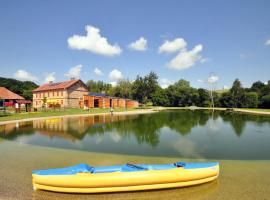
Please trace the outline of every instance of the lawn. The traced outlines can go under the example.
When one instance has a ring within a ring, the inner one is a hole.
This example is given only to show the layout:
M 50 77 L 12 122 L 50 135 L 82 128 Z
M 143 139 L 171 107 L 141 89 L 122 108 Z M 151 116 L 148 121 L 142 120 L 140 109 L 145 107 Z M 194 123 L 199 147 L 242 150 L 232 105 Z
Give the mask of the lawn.
M 35 112 L 25 113 L 21 113 L 7 114 L 1 113 L 0 116 L 0 121 L 5 121 L 16 120 L 32 118 L 45 117 L 53 116 L 72 115 L 82 114 L 109 113 L 111 109 L 107 108 L 99 108 L 97 109 L 91 109 L 88 111 L 87 111 L 80 109 L 64 109 L 58 110 L 60 109 L 52 110 L 47 110 Z M 115 111 L 113 112 L 120 112 L 136 110 L 135 108 L 127 108 L 129 109 L 121 108 L 117 108 L 113 110 Z
M 239 108 L 239 110 L 245 110 L 252 111 L 265 112 L 270 112 L 270 109 L 265 109 L 251 108 Z

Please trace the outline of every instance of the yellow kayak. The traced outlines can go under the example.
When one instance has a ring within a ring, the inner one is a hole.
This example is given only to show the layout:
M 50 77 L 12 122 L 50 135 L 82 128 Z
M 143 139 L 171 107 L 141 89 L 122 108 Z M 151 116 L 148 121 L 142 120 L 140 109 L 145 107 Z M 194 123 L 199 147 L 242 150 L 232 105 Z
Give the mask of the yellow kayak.
M 132 191 L 147 190 L 171 188 L 181 187 L 201 184 L 215 180 L 219 174 L 219 163 L 193 163 L 175 162 L 177 163 L 165 164 L 156 164 L 152 165 L 140 164 L 138 165 L 130 164 L 114 166 L 96 167 L 92 167 L 86 164 L 81 164 L 74 166 L 65 168 L 42 170 L 36 170 L 32 172 L 33 186 L 34 190 L 45 190 L 57 192 L 76 193 L 98 193 L 115 192 Z

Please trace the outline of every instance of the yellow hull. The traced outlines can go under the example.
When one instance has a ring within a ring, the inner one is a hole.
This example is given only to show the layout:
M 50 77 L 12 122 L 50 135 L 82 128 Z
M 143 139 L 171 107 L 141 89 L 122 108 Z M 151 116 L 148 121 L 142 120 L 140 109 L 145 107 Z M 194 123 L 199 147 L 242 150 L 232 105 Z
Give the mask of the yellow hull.
M 123 172 L 101 173 L 80 173 L 69 175 L 49 175 L 45 176 L 33 174 L 33 188 L 36 190 L 45 190 L 57 192 L 76 193 L 95 193 L 118 192 L 131 191 L 160 189 L 182 187 L 196 185 L 212 181 L 218 177 L 219 171 L 219 166 L 217 165 L 213 167 L 194 169 L 177 168 L 165 170 L 151 170 L 136 172 Z

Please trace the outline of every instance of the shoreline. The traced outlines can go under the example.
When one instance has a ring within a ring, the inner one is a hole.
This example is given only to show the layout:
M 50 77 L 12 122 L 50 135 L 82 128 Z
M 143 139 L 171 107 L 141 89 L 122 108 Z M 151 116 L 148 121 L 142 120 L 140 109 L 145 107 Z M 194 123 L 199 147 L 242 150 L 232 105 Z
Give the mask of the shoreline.
M 196 107 L 155 107 L 147 109 L 142 109 L 127 111 L 122 111 L 114 112 L 114 115 L 122 115 L 141 114 L 146 114 L 158 112 L 166 110 L 208 110 L 225 111 L 228 109 L 226 108 L 222 108 Z M 110 113 L 108 112 L 103 112 L 99 113 L 92 113 L 76 114 L 56 115 L 41 117 L 33 117 L 22 119 L 10 120 L 4 121 L 0 121 L 0 125 L 4 125 L 6 124 L 23 122 L 39 120 L 56 118 L 77 117 L 83 116 L 104 115 L 110 115 Z M 231 108 L 234 109 L 230 112 L 258 115 L 263 115 L 267 116 L 270 115 L 270 112 L 259 111 L 255 110 L 249 110 L 242 108 Z
M 53 116 L 39 117 L 28 118 L 15 120 L 1 121 L 0 124 L 1 125 L 9 124 L 14 123 L 24 122 L 31 121 L 40 120 L 56 118 L 61 118 L 78 117 L 85 116 L 85 117 L 89 116 L 98 115 L 111 115 L 110 113 L 106 112 L 103 112 L 99 113 L 94 113 L 76 114 L 58 115 Z M 113 115 L 124 115 L 141 114 L 146 114 L 158 112 L 153 109 L 141 109 L 139 110 L 135 110 L 119 112 L 114 112 Z
M 226 111 L 228 109 L 233 109 L 229 112 L 240 113 L 250 114 L 259 115 L 270 115 L 270 110 L 269 108 L 269 112 L 255 110 L 251 110 L 243 108 L 224 108 L 216 107 L 218 108 L 202 107 L 170 107 L 160 107 L 156 109 L 153 110 L 163 111 L 161 110 L 175 110 L 179 109 L 188 110 L 207 110 Z

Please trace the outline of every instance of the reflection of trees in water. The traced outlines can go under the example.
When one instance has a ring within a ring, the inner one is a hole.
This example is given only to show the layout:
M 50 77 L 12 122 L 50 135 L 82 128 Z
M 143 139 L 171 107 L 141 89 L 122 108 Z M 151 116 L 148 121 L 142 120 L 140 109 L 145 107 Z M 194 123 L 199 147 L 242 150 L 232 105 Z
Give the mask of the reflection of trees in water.
M 224 112 L 220 112 L 220 116 L 221 116 L 224 122 L 229 122 L 233 128 L 237 136 L 241 136 L 243 132 L 247 122 L 251 122 L 258 126 L 262 126 L 265 122 L 266 123 L 270 124 L 270 117 L 268 116 L 255 115 L 240 113 Z
M 154 147 L 158 145 L 159 141 L 160 129 L 163 127 L 168 127 L 173 130 L 174 130 L 182 135 L 186 135 L 190 133 L 193 127 L 199 125 L 205 125 L 209 118 L 209 112 L 205 111 L 193 111 L 195 112 L 187 111 L 168 111 L 166 112 L 160 112 L 149 115 L 139 115 L 135 117 L 127 116 L 124 121 L 120 121 L 113 123 L 107 124 L 101 127 L 89 127 L 87 133 L 91 135 L 99 134 L 103 134 L 106 132 L 110 132 L 115 131 L 123 137 L 135 136 L 138 143 L 140 144 L 145 143 L 149 144 Z

